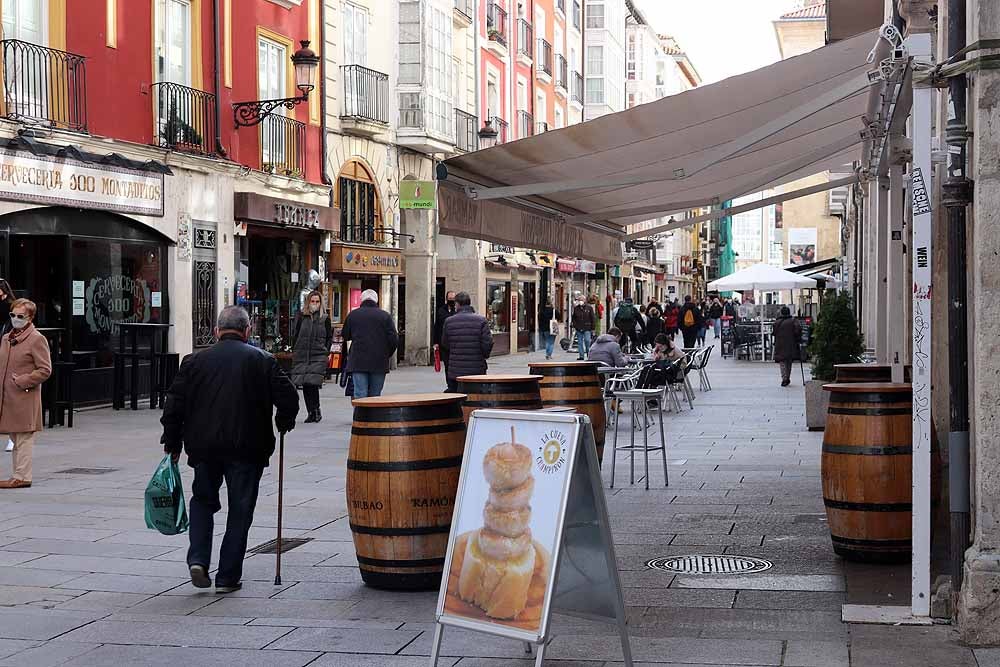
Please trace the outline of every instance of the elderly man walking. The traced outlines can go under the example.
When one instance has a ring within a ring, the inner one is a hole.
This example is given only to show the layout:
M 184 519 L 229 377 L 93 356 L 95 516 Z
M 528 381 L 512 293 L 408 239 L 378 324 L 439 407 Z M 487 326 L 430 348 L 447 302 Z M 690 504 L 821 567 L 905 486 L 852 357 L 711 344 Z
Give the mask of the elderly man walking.
M 466 375 L 486 374 L 487 370 L 487 361 L 493 348 L 493 339 L 486 318 L 476 313 L 471 304 L 471 298 L 467 292 L 459 292 L 456 296 L 457 311 L 445 322 L 441 346 L 448 360 L 447 371 L 448 390 L 452 392 L 457 391 L 457 378 Z
M 242 568 L 262 474 L 275 448 L 275 437 L 271 422 L 274 408 L 274 424 L 281 433 L 293 430 L 299 405 L 296 388 L 271 354 L 247 344 L 250 328 L 248 313 L 240 307 L 231 306 L 222 310 L 217 321 L 216 335 L 219 341 L 211 348 L 185 357 L 168 392 L 162 417 L 164 450 L 177 460 L 183 448 L 194 471 L 190 509 L 190 545 L 187 558 L 192 584 L 200 589 L 212 586 L 209 576 L 215 513 L 221 509 L 219 492 L 224 479 L 228 496 L 228 518 L 219 558 L 219 567 L 216 577 L 216 593 L 229 593 L 241 588 Z
M 360 307 L 349 313 L 345 321 L 342 331 L 343 341 L 351 341 L 346 370 L 352 374 L 355 398 L 376 397 L 381 395 L 390 365 L 390 359 L 397 349 L 399 340 L 391 315 L 378 307 L 378 294 L 369 288 L 362 293 L 362 301 Z

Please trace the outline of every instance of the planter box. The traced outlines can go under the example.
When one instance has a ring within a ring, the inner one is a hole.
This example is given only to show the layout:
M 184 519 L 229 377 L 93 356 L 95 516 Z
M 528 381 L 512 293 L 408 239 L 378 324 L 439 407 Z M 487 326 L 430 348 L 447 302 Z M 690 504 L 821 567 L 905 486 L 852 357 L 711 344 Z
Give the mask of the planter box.
M 823 390 L 823 386 L 829 382 L 818 380 L 810 380 L 805 383 L 806 412 L 807 428 L 810 431 L 821 431 L 825 429 L 826 419 L 829 402 L 830 393 Z

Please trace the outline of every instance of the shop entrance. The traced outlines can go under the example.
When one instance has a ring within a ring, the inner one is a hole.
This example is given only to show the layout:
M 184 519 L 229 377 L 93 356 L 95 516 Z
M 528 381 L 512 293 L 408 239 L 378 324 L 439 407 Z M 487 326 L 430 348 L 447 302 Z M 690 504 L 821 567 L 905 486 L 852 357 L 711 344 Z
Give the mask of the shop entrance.
M 524 352 L 532 351 L 537 318 L 536 297 L 536 284 L 532 282 L 520 282 L 518 286 L 519 295 L 518 310 L 518 351 Z
M 71 307 L 67 274 L 69 238 L 57 236 L 15 236 L 9 251 L 11 266 L 8 278 L 17 295 L 29 298 L 36 303 L 37 309 L 35 324 L 38 328 L 51 328 L 66 329 L 68 324 L 68 303 Z

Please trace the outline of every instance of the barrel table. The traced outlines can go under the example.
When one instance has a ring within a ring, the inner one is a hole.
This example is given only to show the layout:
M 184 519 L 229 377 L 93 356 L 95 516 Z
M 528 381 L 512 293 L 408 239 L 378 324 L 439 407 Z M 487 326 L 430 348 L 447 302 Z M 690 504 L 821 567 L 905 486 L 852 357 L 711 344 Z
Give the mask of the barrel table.
M 350 525 L 363 582 L 373 587 L 410 590 L 437 589 L 440 585 L 463 454 L 466 431 L 461 406 L 465 396 L 461 394 L 414 394 L 354 399 L 354 414 L 347 465 L 347 504 Z
M 582 414 L 588 415 L 591 420 L 599 463 L 603 461 L 606 421 L 605 406 L 603 400 L 602 385 L 597 370 L 600 364 L 596 362 L 580 361 L 576 362 L 540 362 L 528 364 L 530 372 L 541 376 L 540 391 L 543 406 L 548 407 L 568 406 L 573 408 Z
M 468 396 L 462 407 L 463 416 L 467 425 L 470 415 L 474 410 L 486 408 L 516 410 L 539 410 L 543 408 L 539 388 L 540 375 L 473 375 L 457 377 L 457 391 Z
M 836 373 L 835 383 L 882 382 L 886 383 L 891 382 L 891 365 L 887 364 L 846 363 L 834 365 Z M 907 365 L 904 369 L 904 380 L 910 383 L 911 366 Z
M 834 551 L 845 559 L 869 562 L 896 562 L 910 559 L 911 535 L 912 385 L 905 383 L 836 383 L 824 385 L 823 389 L 831 393 L 822 449 L 822 478 L 823 494 Z

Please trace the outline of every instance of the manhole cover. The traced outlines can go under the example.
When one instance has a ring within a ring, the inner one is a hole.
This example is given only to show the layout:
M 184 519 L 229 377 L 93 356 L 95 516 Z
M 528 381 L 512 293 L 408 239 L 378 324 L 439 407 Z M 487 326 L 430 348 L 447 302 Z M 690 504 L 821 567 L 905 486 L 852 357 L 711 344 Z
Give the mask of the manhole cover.
M 79 468 L 73 468 L 56 471 L 57 474 L 68 474 L 91 475 L 98 475 L 110 473 L 119 469 L 115 468 L 85 468 L 81 467 Z
M 682 555 L 659 558 L 655 558 L 647 562 L 647 567 L 673 573 L 688 574 L 748 574 L 766 571 L 772 567 L 772 563 L 766 560 L 754 557 L 726 555 Z
M 247 550 L 251 554 L 277 554 L 277 539 L 274 539 Z M 281 552 L 285 553 L 306 543 L 314 538 L 282 538 L 281 545 Z

